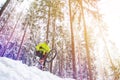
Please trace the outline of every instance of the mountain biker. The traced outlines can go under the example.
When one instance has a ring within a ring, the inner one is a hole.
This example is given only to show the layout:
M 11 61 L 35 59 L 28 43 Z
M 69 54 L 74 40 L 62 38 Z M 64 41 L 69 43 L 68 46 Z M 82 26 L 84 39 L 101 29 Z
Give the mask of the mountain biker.
M 36 46 L 36 56 L 37 56 L 41 59 L 39 60 L 44 60 L 46 54 L 50 52 L 50 47 L 48 46 L 49 40 L 44 41 L 46 42 L 40 43 Z M 43 67 L 45 64 L 44 62 Z

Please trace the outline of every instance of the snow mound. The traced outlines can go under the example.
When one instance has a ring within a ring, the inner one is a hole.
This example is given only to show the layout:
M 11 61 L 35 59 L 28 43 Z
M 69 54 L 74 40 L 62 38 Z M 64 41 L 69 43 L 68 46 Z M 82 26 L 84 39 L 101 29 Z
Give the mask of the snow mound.
M 72 79 L 63 79 L 54 75 L 49 72 L 45 71 L 42 71 L 37 68 L 32 66 L 30 67 L 24 64 L 20 61 L 17 61 L 3 57 L 0 57 L 0 80 L 74 80 Z

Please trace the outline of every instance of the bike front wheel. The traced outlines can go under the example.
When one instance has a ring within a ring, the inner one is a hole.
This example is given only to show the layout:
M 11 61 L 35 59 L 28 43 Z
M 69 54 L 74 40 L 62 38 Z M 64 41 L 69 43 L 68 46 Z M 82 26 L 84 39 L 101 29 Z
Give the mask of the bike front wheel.
M 45 61 L 48 62 L 50 62 L 56 57 L 57 53 L 56 49 L 53 49 L 47 54 L 46 59 Z

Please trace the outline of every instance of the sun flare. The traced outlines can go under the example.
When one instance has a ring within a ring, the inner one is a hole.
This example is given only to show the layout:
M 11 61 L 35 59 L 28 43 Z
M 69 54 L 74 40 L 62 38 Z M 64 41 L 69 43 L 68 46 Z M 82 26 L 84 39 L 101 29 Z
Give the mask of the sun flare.
M 119 12 L 120 8 L 120 4 L 119 6 L 120 0 L 105 0 L 107 1 L 101 0 L 100 5 L 99 3 L 100 7 L 101 10 L 99 11 L 104 15 L 103 18 L 103 19 L 109 28 L 108 30 L 111 41 L 113 41 L 118 49 L 119 51 L 119 54 L 120 53 L 120 47 L 119 49 L 120 41 L 120 36 L 119 38 L 120 30 L 119 32 L 120 28 L 119 29 L 120 25 L 120 10 Z M 120 55 L 118 54 L 116 55 Z

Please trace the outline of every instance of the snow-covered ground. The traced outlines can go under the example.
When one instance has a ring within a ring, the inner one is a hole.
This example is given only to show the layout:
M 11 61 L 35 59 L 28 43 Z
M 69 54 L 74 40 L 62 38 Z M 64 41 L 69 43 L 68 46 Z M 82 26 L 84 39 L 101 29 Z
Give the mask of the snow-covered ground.
M 42 71 L 37 68 L 32 66 L 30 67 L 24 64 L 21 63 L 23 62 L 17 61 L 3 57 L 0 57 L 0 80 L 74 80 L 72 79 L 66 79 L 68 78 L 64 79 L 63 79 L 54 75 L 49 72 L 45 71 Z

